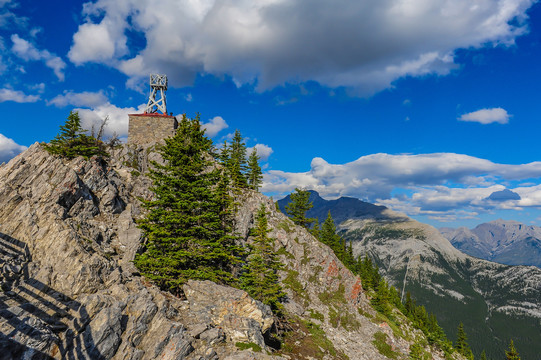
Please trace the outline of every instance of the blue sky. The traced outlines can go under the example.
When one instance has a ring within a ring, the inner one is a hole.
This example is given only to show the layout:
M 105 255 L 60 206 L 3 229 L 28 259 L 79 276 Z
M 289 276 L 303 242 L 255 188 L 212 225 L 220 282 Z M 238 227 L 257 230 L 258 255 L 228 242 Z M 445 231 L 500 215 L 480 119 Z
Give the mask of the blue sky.
M 541 226 L 541 152 L 536 136 L 541 133 L 541 66 L 541 5 L 529 0 L 385 0 L 377 1 L 321 0 L 199 1 L 161 0 L 35 1 L 0 0 L 0 113 L 0 162 L 8 160 L 36 141 L 50 141 L 73 108 L 78 110 L 87 129 L 109 115 L 108 134 L 127 135 L 127 114 L 141 111 L 148 98 L 148 74 L 165 73 L 169 77 L 168 111 L 193 116 L 199 112 L 209 135 L 219 144 L 239 128 L 250 147 L 257 147 L 265 170 L 264 192 L 278 199 L 297 187 L 317 190 L 325 198 L 349 196 L 384 205 L 435 226 L 469 226 L 499 218 L 512 219 Z

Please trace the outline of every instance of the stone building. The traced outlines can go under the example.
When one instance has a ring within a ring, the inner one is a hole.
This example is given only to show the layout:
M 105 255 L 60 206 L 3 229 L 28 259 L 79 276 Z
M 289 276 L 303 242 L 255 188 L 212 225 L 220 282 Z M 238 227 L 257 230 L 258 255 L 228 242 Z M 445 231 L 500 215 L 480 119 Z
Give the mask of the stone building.
M 178 126 L 178 122 L 176 117 L 164 114 L 156 113 L 145 113 L 141 114 L 129 114 L 128 144 L 144 145 L 159 142 L 166 138 L 173 136 Z

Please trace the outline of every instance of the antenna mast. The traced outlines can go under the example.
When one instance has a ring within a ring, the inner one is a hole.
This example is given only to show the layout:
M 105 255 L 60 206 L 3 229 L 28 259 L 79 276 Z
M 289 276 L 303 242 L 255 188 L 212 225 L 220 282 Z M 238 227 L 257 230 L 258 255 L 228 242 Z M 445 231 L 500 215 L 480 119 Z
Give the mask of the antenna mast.
M 167 76 L 159 74 L 150 74 L 150 93 L 149 100 L 144 112 L 147 113 L 157 113 L 158 110 L 167 116 L 166 102 L 166 98 L 165 93 L 167 89 L 168 85 Z

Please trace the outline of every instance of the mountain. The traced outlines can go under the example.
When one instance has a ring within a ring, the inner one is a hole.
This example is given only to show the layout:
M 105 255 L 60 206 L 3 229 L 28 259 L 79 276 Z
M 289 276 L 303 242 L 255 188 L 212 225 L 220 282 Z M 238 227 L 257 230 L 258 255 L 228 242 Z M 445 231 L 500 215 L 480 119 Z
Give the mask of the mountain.
M 149 180 L 145 175 L 150 160 L 161 161 L 151 147 L 125 145 L 114 150 L 108 160 L 93 157 L 87 161 L 81 157 L 70 160 L 54 157 L 35 144 L 0 168 L 0 359 L 147 359 L 228 360 L 341 359 L 382 360 L 388 358 L 407 359 L 411 344 L 418 343 L 437 360 L 444 360 L 444 353 L 429 347 L 426 337 L 399 313 L 394 314 L 402 325 L 392 328 L 373 310 L 360 282 L 338 259 L 330 249 L 278 211 L 270 199 L 254 191 L 245 190 L 239 196 L 235 222 L 239 245 L 250 244 L 255 212 L 264 204 L 274 247 L 285 267 L 278 275 L 287 295 L 284 305 L 287 320 L 277 321 L 267 305 L 253 299 L 245 291 L 207 281 L 189 281 L 183 288 L 183 299 L 162 291 L 140 275 L 132 262 L 144 241 L 136 222 L 143 214 L 139 199 L 152 199 Z M 268 334 L 277 327 L 287 328 L 280 347 Z M 451 358 L 458 360 L 464 359 L 455 353 Z
M 394 212 L 384 207 L 365 202 L 355 198 L 348 197 L 344 197 L 334 200 L 324 200 L 316 191 L 308 190 L 310 194 L 309 201 L 313 202 L 313 208 L 306 213 L 307 218 L 316 218 L 320 223 L 325 220 L 329 211 L 331 211 L 334 220 L 338 224 L 348 219 L 355 218 L 369 218 L 385 220 L 402 217 L 402 215 Z M 290 194 L 284 198 L 277 201 L 281 211 L 286 214 L 285 206 L 291 201 Z
M 352 243 L 355 256 L 369 256 L 378 264 L 386 279 L 403 294 L 409 291 L 416 300 L 437 316 L 439 322 L 451 339 L 456 339 L 456 330 L 459 322 L 463 322 L 471 346 L 477 356 L 485 349 L 489 358 L 500 358 L 512 337 L 523 359 L 541 360 L 541 270 L 535 267 L 503 265 L 469 256 L 458 250 L 434 228 L 403 216 L 381 216 L 390 212 L 380 207 L 372 214 L 364 212 L 360 217 L 344 218 L 344 214 L 350 214 L 355 212 L 339 208 L 338 227 L 344 238 Z M 311 212 L 322 214 L 330 210 L 333 217 L 336 204 L 343 203 L 341 199 L 328 201 L 319 198 Z M 365 206 L 363 202 L 347 199 L 346 201 Z
M 506 221 L 501 219 L 481 224 L 471 230 L 463 227 L 457 229 L 447 228 L 441 228 L 440 231 L 444 237 L 448 239 L 456 248 L 467 254 L 483 259 L 509 265 L 527 265 L 536 266 L 541 268 L 541 227 L 527 225 L 514 221 Z

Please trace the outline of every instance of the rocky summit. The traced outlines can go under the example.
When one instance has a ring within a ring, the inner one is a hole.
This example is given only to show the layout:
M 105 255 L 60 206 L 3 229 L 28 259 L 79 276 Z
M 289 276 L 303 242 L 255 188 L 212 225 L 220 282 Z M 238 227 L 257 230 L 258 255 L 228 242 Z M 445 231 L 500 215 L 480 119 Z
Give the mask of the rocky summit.
M 135 221 L 143 215 L 139 199 L 150 199 L 149 181 L 145 176 L 149 160 L 157 157 L 152 148 L 126 145 L 113 151 L 109 159 L 92 158 L 67 160 L 51 156 L 38 143 L 0 168 L 0 359 L 364 359 L 407 358 L 410 344 L 424 336 L 405 322 L 399 332 L 377 317 L 361 287 L 360 280 L 342 265 L 331 250 L 276 210 L 272 201 L 257 192 L 245 191 L 240 195 L 236 226 L 242 244 L 249 243 L 255 213 L 263 202 L 266 208 L 275 248 L 285 266 L 279 277 L 288 295 L 284 305 L 289 318 L 286 341 L 280 347 L 269 341 L 269 333 L 278 326 L 269 307 L 253 299 L 244 291 L 206 281 L 190 281 L 183 286 L 183 299 L 161 291 L 138 273 L 132 262 L 144 241 Z M 442 354 L 425 346 L 435 359 L 443 359 Z

